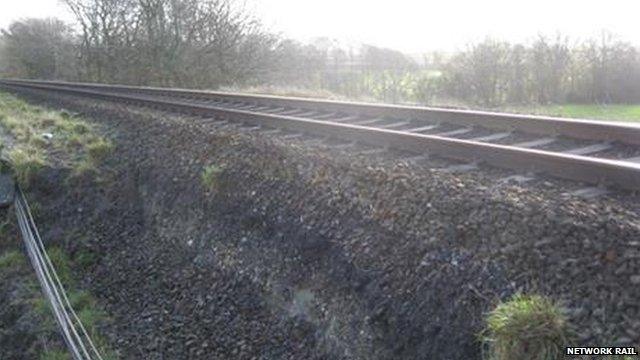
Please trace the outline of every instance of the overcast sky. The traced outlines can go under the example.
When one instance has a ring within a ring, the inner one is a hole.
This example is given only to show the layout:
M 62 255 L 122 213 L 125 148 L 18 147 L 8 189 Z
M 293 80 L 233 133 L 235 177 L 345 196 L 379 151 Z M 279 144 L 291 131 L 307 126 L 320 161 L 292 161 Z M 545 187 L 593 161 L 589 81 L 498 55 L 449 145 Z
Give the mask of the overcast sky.
M 245 0 L 250 8 L 272 30 L 300 40 L 323 36 L 393 48 L 411 53 L 438 50 L 452 51 L 470 42 L 477 41 L 489 36 L 512 41 L 528 41 L 538 33 L 553 34 L 558 31 L 576 38 L 583 38 L 595 35 L 605 28 L 623 39 L 640 45 L 640 0 L 531 0 L 527 1 L 505 0 L 445 0 L 441 1 L 411 0 L 378 1 L 372 0 Z M 68 20 L 72 18 L 58 0 L 1 0 L 0 11 L 0 27 L 4 27 L 16 18 L 55 16 Z

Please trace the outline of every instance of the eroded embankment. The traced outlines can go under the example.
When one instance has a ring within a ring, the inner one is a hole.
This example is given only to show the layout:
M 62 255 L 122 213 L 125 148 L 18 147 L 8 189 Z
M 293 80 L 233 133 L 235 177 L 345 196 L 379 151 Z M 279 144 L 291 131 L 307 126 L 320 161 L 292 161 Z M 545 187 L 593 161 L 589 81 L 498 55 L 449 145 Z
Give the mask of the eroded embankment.
M 68 248 L 81 245 L 102 256 L 84 279 L 113 317 L 112 340 L 124 358 L 175 359 L 213 358 L 316 359 L 479 359 L 481 347 L 477 340 L 484 313 L 498 301 L 518 291 L 541 293 L 564 302 L 582 344 L 639 344 L 640 220 L 636 200 L 619 196 L 585 200 L 564 196 L 556 182 L 539 181 L 524 187 L 496 182 L 501 175 L 488 170 L 458 175 L 433 171 L 427 166 L 413 167 L 388 157 L 355 156 L 346 150 L 330 150 L 320 146 L 214 125 L 205 121 L 101 103 L 47 97 L 48 101 L 81 112 L 108 127 L 116 147 L 103 180 L 60 190 L 60 184 L 42 181 L 36 191 L 43 199 L 45 237 L 64 237 Z

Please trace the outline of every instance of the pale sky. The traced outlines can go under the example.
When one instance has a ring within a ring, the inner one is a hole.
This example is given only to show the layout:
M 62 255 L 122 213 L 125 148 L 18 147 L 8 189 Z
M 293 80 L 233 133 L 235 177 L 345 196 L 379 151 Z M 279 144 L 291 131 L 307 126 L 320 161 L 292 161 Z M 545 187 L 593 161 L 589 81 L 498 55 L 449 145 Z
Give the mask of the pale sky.
M 480 40 L 488 36 L 511 41 L 528 41 L 538 33 L 551 34 L 559 32 L 578 39 L 596 35 L 604 28 L 624 39 L 640 46 L 640 0 L 526 0 L 446 0 L 442 1 L 398 0 L 390 1 L 356 0 L 245 0 L 248 7 L 272 30 L 300 40 L 323 36 L 349 41 L 366 43 L 393 48 L 410 53 L 438 50 L 450 51 L 464 47 L 468 43 Z M 0 0 L 0 27 L 4 27 L 16 18 L 55 16 L 68 20 L 73 19 L 58 0 Z

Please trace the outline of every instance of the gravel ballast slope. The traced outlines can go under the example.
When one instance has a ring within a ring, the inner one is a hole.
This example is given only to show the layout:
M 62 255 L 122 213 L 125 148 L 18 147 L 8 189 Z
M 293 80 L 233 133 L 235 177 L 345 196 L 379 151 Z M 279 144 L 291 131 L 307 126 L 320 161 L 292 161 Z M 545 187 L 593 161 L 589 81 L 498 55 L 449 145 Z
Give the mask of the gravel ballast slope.
M 565 194 L 574 184 L 540 179 L 524 186 L 498 182 L 507 174 L 489 169 L 460 174 L 434 171 L 438 159 L 413 167 L 392 155 L 366 156 L 260 133 L 164 113 L 63 97 L 50 98 L 31 92 L 31 98 L 82 112 L 110 129 L 116 145 L 107 182 L 66 189 L 65 197 L 44 187 L 40 192 L 51 200 L 43 213 L 57 213 L 44 221 L 53 232 L 65 233 L 90 226 L 94 229 L 86 244 L 104 256 L 86 279 L 114 316 L 113 339 L 124 358 L 173 359 L 219 358 L 258 359 L 479 359 L 481 350 L 477 338 L 484 313 L 516 291 L 543 293 L 565 303 L 582 344 L 609 345 L 640 345 L 639 287 L 640 263 L 640 221 L 637 198 L 625 193 L 585 200 Z M 223 169 L 211 191 L 201 184 L 203 167 L 213 164 Z

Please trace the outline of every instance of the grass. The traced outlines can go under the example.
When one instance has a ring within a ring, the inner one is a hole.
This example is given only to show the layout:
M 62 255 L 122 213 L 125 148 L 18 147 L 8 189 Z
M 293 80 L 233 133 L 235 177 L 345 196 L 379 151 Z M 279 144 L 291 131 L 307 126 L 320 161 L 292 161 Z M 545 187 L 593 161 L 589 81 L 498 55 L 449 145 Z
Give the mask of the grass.
M 45 167 L 46 163 L 45 155 L 40 151 L 34 148 L 24 147 L 15 147 L 9 152 L 8 157 L 12 165 L 15 176 L 18 182 L 26 187 L 28 187 L 37 174 Z
M 78 289 L 72 274 L 72 268 L 81 267 L 86 266 L 87 256 L 80 256 L 79 260 L 81 264 L 76 264 L 76 259 L 71 259 L 61 248 L 53 247 L 48 250 L 49 256 L 67 293 L 68 298 L 71 305 L 83 325 L 101 353 L 104 359 L 116 359 L 117 357 L 113 351 L 108 347 L 106 340 L 99 335 L 98 330 L 100 324 L 108 320 L 108 316 L 101 308 L 91 294 L 83 290 Z M 41 318 L 42 327 L 50 331 L 55 331 L 55 325 L 49 302 L 43 296 L 39 296 L 33 299 L 33 308 Z M 45 356 L 57 356 L 55 351 L 51 352 L 46 352 L 42 355 L 45 359 L 49 359 Z M 56 357 L 51 357 L 51 359 L 56 359 Z
M 234 87 L 228 87 L 221 89 L 222 91 L 233 92 L 250 93 L 262 95 L 284 96 L 289 97 L 315 98 L 320 99 L 346 100 L 348 97 L 337 94 L 325 89 L 311 88 L 304 88 L 288 86 L 255 86 L 251 87 L 244 87 L 240 88 Z
M 59 339 L 58 328 L 48 301 L 43 295 L 26 255 L 19 248 L 19 240 L 5 231 L 0 231 L 0 243 L 6 248 L 0 255 L 0 281 L 11 281 L 12 287 L 22 289 L 20 293 L 10 294 L 13 298 L 9 300 L 9 304 L 25 304 L 20 306 L 21 311 L 28 313 L 27 317 L 34 320 L 38 326 L 32 330 L 33 336 L 40 340 L 32 346 L 33 352 L 27 357 L 51 360 L 56 359 L 70 359 L 68 351 L 61 342 L 51 339 Z M 55 269 L 66 291 L 71 305 L 101 353 L 104 359 L 117 359 L 117 355 L 110 349 L 108 343 L 99 333 L 100 324 L 108 320 L 108 316 L 90 293 L 79 288 L 73 271 L 85 271 L 91 261 L 95 262 L 97 258 L 95 254 L 87 250 L 78 250 L 72 258 L 60 248 L 53 246 L 47 248 L 47 252 Z M 11 217 L 9 212 L 4 212 L 1 223 L 5 223 Z
M 23 266 L 25 263 L 24 255 L 20 253 L 20 252 L 16 250 L 12 250 L 4 253 L 0 256 L 0 271 L 6 271 L 4 270 L 14 269 Z
M 52 263 L 57 273 L 60 280 L 64 285 L 68 285 L 72 283 L 73 279 L 72 277 L 71 262 L 69 258 L 65 252 L 61 248 L 57 247 L 53 247 L 46 250 Z
M 205 166 L 202 173 L 201 178 L 202 183 L 205 188 L 210 191 L 215 190 L 220 184 L 220 176 L 225 169 L 221 166 L 210 164 L 212 165 Z
M 566 104 L 562 105 L 530 106 L 508 106 L 503 109 L 504 111 L 522 113 L 552 116 L 574 118 L 591 119 L 617 121 L 632 122 L 640 122 L 640 104 L 632 104 L 630 105 L 622 104 L 602 105 L 592 104 Z
M 74 174 L 93 172 L 112 150 L 113 146 L 111 142 L 95 134 L 95 129 L 89 124 L 65 111 L 55 111 L 29 104 L 9 94 L 0 92 L 0 124 L 12 138 L 9 145 L 9 157 L 15 170 L 17 179 L 23 186 L 27 187 L 41 169 L 50 164 L 49 154 L 55 152 L 60 161 L 65 165 L 74 169 Z
M 506 112 L 574 118 L 632 122 L 640 122 L 640 104 L 564 104 L 560 105 L 506 105 L 497 109 L 488 109 L 492 111 Z M 288 87 L 259 86 L 261 87 L 229 88 L 224 90 L 228 91 L 283 96 L 288 96 L 352 101 L 383 102 L 377 99 L 345 96 L 322 89 L 316 89 Z M 454 99 L 442 99 L 427 106 L 465 108 L 476 109 L 478 106 Z
M 100 138 L 90 141 L 86 146 L 87 152 L 90 159 L 97 163 L 103 160 L 110 154 L 113 149 L 113 145 L 110 141 Z
M 83 271 L 87 270 L 97 262 L 99 258 L 98 254 L 94 252 L 86 250 L 81 250 L 76 253 L 74 257 L 74 264 L 78 266 Z
M 108 320 L 107 314 L 102 310 L 94 298 L 86 291 L 77 289 L 71 270 L 76 267 L 75 261 L 71 260 L 60 248 L 52 247 L 47 251 L 65 287 L 71 305 L 101 353 L 104 359 L 117 359 L 117 355 L 110 349 L 106 341 L 99 333 L 99 325 Z M 26 267 L 27 262 L 26 256 L 16 249 L 12 249 L 4 252 L 0 257 L 0 277 L 6 277 L 13 273 L 11 281 L 18 281 L 23 283 L 23 288 L 28 290 L 22 299 L 30 304 L 29 310 L 35 317 L 38 324 L 38 337 L 42 339 L 58 338 L 58 330 L 49 302 L 42 294 L 31 269 Z M 48 360 L 71 359 L 67 350 L 54 343 L 44 340 L 47 345 L 38 355 L 38 359 Z
M 65 350 L 66 351 L 60 350 L 47 350 L 40 355 L 39 360 L 71 360 L 71 357 L 69 352 Z
M 486 322 L 486 328 L 482 336 L 484 343 L 487 344 L 488 352 L 487 360 L 554 360 L 562 358 L 563 351 L 569 340 L 569 327 L 565 316 L 559 306 L 550 299 L 536 295 L 523 295 L 519 294 L 507 301 L 498 305 L 494 310 L 489 313 Z
M 5 155 L 18 182 L 25 187 L 29 187 L 37 177 L 38 173 L 48 166 L 71 168 L 73 173 L 91 171 L 96 171 L 96 167 L 110 154 L 114 147 L 111 142 L 97 135 L 92 126 L 71 114 L 64 111 L 54 111 L 31 105 L 11 95 L 0 92 L 0 132 L 3 136 L 2 143 L 7 149 Z M 32 348 L 37 353 L 30 357 L 48 360 L 69 359 L 69 355 L 62 343 L 58 341 L 57 326 L 48 302 L 43 296 L 33 273 L 24 254 L 18 248 L 18 243 L 6 230 L 14 225 L 5 221 L 0 223 L 0 243 L 9 246 L 0 256 L 0 280 L 5 279 L 20 285 L 27 293 L 15 295 L 20 304 L 26 304 L 26 310 L 31 317 L 35 317 L 38 327 L 35 331 L 37 340 Z M 118 357 L 110 350 L 106 341 L 98 332 L 101 323 L 108 320 L 107 315 L 90 293 L 80 289 L 74 277 L 74 271 L 86 271 L 97 259 L 96 255 L 87 251 L 77 251 L 72 258 L 59 247 L 49 247 L 47 251 L 63 285 L 73 308 L 103 355 L 103 359 L 114 359 Z M 37 212 L 38 202 L 32 204 L 32 211 Z
M 96 175 L 98 170 L 95 163 L 86 157 L 74 165 L 73 170 L 73 174 L 74 176 L 78 176 L 87 174 L 91 174 Z

